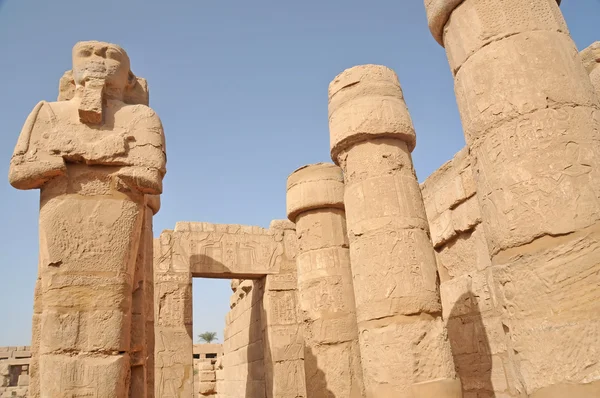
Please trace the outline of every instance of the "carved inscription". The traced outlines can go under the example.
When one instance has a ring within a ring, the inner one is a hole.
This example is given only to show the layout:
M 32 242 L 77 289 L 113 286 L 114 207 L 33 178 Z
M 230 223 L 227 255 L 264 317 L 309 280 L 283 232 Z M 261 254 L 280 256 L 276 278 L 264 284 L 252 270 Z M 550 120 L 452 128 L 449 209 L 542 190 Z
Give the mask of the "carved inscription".
M 200 276 L 206 274 L 219 274 L 223 273 L 242 274 L 271 274 L 277 272 L 283 251 L 283 242 L 277 242 L 274 235 L 266 234 L 243 234 L 212 232 L 198 232 L 188 234 L 190 269 L 195 276 Z

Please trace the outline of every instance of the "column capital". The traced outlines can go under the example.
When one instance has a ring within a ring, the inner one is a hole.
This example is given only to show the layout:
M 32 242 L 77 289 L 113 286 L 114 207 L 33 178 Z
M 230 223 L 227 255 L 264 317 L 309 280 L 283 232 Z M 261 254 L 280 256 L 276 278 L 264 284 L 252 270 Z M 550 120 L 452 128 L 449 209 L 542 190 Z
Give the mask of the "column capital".
M 288 177 L 286 202 L 287 208 L 287 215 L 290 221 L 294 222 L 299 214 L 305 211 L 323 208 L 335 208 L 344 209 L 344 182 L 342 170 L 338 166 L 328 163 L 318 163 L 304 166 L 296 170 Z
M 444 48 L 443 35 L 444 28 L 455 8 L 466 0 L 424 0 L 429 28 L 434 38 Z M 562 0 L 557 0 L 558 5 L 560 6 Z
M 377 138 L 394 138 L 399 139 L 407 143 L 410 152 L 416 146 L 416 137 L 412 121 L 405 103 L 402 90 L 396 73 L 391 69 L 381 65 L 374 65 L 370 64 L 357 66 L 347 69 L 338 75 L 329 85 L 329 119 L 331 156 L 333 161 L 339 164 L 337 157 L 343 151 L 360 142 Z
M 430 31 L 435 39 L 442 47 L 444 46 L 443 39 L 443 31 L 445 26 L 448 21 L 453 10 L 461 4 L 465 0 L 425 0 L 425 5 L 428 23 Z

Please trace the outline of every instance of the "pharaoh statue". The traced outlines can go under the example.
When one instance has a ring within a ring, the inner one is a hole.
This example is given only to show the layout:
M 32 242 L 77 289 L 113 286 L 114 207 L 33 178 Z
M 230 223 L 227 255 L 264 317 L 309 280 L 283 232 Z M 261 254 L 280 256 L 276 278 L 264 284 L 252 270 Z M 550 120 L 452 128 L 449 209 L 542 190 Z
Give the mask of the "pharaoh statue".
M 162 191 L 162 180 L 166 171 L 165 139 L 160 118 L 148 106 L 148 93 L 145 80 L 137 78 L 131 71 L 128 55 L 117 45 L 93 41 L 76 43 L 72 52 L 73 69 L 62 76 L 58 102 L 39 102 L 28 117 L 20 135 L 10 164 L 9 181 L 17 189 L 40 189 L 39 240 L 40 251 L 34 305 L 30 397 L 146 397 L 145 389 L 139 386 L 152 380 L 152 375 L 141 375 L 141 384 L 135 370 L 141 364 L 152 361 L 152 352 L 139 354 L 141 327 L 136 326 L 138 315 L 147 311 L 153 294 L 138 292 L 149 260 L 140 260 L 140 249 L 145 251 L 148 225 L 158 208 L 158 196 Z

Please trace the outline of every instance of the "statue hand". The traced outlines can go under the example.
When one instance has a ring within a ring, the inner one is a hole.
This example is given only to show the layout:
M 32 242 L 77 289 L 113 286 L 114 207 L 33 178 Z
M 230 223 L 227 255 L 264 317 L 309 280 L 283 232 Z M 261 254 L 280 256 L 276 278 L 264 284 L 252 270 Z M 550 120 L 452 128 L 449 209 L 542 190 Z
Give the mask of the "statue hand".
M 30 159 L 23 155 L 16 155 L 11 159 L 9 171 L 9 183 L 15 188 L 24 190 L 40 188 L 46 182 L 51 179 L 66 174 L 66 166 L 64 161 L 61 157 L 44 154 L 40 154 Z
M 128 186 L 145 194 L 156 195 L 160 195 L 162 192 L 162 174 L 156 169 L 144 167 L 127 166 L 120 169 L 118 175 Z

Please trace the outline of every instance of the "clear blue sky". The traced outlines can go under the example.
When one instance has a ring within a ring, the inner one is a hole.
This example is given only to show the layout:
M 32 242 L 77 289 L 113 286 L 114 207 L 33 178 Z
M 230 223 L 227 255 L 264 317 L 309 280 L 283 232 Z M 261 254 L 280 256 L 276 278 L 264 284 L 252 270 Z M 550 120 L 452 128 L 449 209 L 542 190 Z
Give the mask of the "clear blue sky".
M 288 174 L 303 164 L 330 161 L 327 113 L 327 85 L 340 71 L 359 64 L 372 63 L 390 66 L 399 76 L 417 132 L 417 147 L 413 156 L 419 179 L 423 180 L 465 145 L 453 92 L 453 82 L 443 49 L 434 41 L 428 30 L 422 0 L 324 1 L 161 1 L 123 0 L 83 1 L 0 0 L 0 199 L 2 228 L 0 232 L 0 345 L 29 345 L 34 282 L 36 278 L 38 250 L 38 191 L 16 191 L 7 182 L 9 160 L 25 118 L 39 100 L 56 100 L 59 77 L 70 68 L 71 47 L 79 40 L 99 40 L 120 44 L 129 53 L 134 73 L 149 80 L 151 106 L 162 118 L 167 139 L 168 161 L 161 212 L 155 217 L 154 229 L 156 237 L 164 229 L 172 229 L 177 221 L 206 221 L 216 223 L 237 223 L 267 227 L 272 219 L 285 218 L 285 185 Z M 194 280 L 194 313 L 195 335 L 206 330 L 219 331 L 220 342 L 230 295 L 229 280 Z M 574 39 L 580 49 L 599 39 L 600 0 L 565 0 L 562 8 Z

